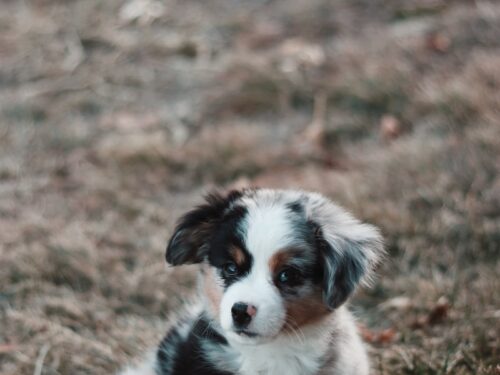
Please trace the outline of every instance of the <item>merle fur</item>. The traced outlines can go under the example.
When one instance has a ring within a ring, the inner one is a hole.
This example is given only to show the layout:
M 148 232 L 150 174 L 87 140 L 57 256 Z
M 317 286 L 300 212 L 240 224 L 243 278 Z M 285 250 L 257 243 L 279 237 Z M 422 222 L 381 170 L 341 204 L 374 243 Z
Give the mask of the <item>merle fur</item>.
M 253 262 L 251 254 L 245 247 L 241 225 L 247 214 L 247 209 L 237 202 L 247 191 L 233 191 L 224 197 L 218 194 L 211 194 L 206 199 L 206 203 L 197 207 L 181 218 L 167 247 L 166 258 L 171 265 L 206 262 L 218 269 L 226 288 L 249 272 Z M 325 238 L 322 224 L 306 217 L 304 205 L 299 201 L 285 203 L 291 214 L 292 224 L 301 248 L 296 257 L 289 263 L 299 270 L 304 281 L 322 289 L 325 303 L 332 310 L 343 304 L 354 290 L 367 268 L 367 261 L 363 251 L 364 244 L 344 239 L 338 244 L 329 243 Z M 220 345 L 227 345 L 225 338 L 211 328 L 207 317 L 202 316 L 193 327 L 186 338 L 181 337 L 175 328 L 163 340 L 157 353 L 160 374 L 185 375 L 197 374 L 212 375 L 230 375 L 230 373 L 219 371 L 202 356 L 202 340 L 208 340 Z M 244 252 L 245 262 L 240 266 L 238 274 L 227 278 L 221 270 L 226 263 L 233 260 L 230 251 L 231 246 L 236 246 Z M 283 289 L 283 293 L 293 298 L 294 293 L 293 288 Z M 342 246 L 344 249 L 335 249 L 334 246 Z M 165 349 L 173 350 L 173 355 Z M 172 372 L 166 371 L 171 368 Z
M 325 239 L 321 226 L 313 221 L 309 221 L 309 225 L 313 228 L 315 235 L 316 247 L 321 256 L 323 283 L 323 295 L 326 305 L 332 310 L 342 305 L 353 292 L 362 277 L 366 271 L 366 260 L 361 249 L 361 244 L 357 244 L 351 241 L 345 240 L 344 246 L 349 247 L 341 252 L 335 250 L 331 244 Z

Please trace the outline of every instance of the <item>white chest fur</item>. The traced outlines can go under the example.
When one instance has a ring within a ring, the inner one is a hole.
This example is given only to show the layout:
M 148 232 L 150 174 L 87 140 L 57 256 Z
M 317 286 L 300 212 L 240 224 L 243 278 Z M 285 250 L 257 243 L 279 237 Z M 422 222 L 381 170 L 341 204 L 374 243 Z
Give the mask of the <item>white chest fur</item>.
M 309 375 L 316 374 L 320 366 L 320 356 L 312 347 L 305 350 L 302 347 L 302 352 L 295 352 L 287 348 L 267 347 L 266 346 L 253 349 L 249 349 L 242 351 L 240 372 L 243 375 L 285 374 L 292 375 Z
M 297 332 L 296 334 L 276 340 L 271 343 L 256 345 L 248 345 L 236 344 L 232 345 L 235 350 L 239 352 L 238 360 L 239 364 L 239 373 L 242 375 L 266 375 L 276 374 L 299 375 L 308 375 L 317 374 L 323 363 L 322 359 L 325 353 L 328 349 L 328 343 L 322 338 L 317 335 L 312 335 L 309 333 Z

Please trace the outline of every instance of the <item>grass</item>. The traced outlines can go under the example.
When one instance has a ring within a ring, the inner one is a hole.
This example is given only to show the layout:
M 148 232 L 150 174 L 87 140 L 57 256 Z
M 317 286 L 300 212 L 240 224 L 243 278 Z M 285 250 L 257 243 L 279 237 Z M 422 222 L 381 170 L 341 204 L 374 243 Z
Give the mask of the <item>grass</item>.
M 0 256 L 0 372 L 7 375 L 34 374 L 37 363 L 43 375 L 114 373 L 122 363 L 139 358 L 164 334 L 168 319 L 193 292 L 196 267 L 168 268 L 164 262 L 164 249 L 175 220 L 213 186 L 245 186 L 296 187 L 320 191 L 382 229 L 389 255 L 372 290 L 360 290 L 352 302 L 370 350 L 374 374 L 498 374 L 500 367 L 499 295 L 500 283 L 500 184 L 499 47 L 500 6 L 493 3 L 477 4 L 463 1 L 422 3 L 418 2 L 309 1 L 216 3 L 210 2 L 173 2 L 162 16 L 132 21 L 117 16 L 124 3 L 118 0 L 60 2 L 49 0 L 38 3 L 8 2 L 2 5 L 0 47 Z M 384 116 L 394 118 L 401 131 L 387 138 L 382 125 Z M 328 97 L 323 112 L 316 105 L 322 95 Z M 436 48 L 436 34 L 442 37 Z

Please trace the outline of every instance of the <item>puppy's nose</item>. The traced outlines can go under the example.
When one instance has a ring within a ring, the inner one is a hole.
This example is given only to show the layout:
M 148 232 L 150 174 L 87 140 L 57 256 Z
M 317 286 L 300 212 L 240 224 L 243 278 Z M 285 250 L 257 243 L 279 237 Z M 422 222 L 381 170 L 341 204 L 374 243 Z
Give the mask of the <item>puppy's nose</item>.
M 231 311 L 233 319 L 234 325 L 239 328 L 245 328 L 248 326 L 252 319 L 256 314 L 257 310 L 255 306 L 240 302 L 236 302 L 232 307 Z

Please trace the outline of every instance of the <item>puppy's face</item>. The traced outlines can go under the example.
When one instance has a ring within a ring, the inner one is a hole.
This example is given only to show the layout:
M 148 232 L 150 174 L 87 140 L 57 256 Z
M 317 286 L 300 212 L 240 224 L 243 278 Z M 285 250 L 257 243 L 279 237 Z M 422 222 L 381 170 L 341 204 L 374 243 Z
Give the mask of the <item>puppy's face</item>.
M 167 249 L 167 260 L 173 265 L 203 262 L 203 286 L 209 307 L 228 338 L 237 342 L 253 344 L 267 341 L 320 320 L 343 303 L 374 265 L 382 251 L 379 233 L 372 227 L 361 223 L 320 195 L 295 191 L 250 190 L 232 193 L 225 197 L 211 195 L 205 204 L 188 213 L 179 223 Z

